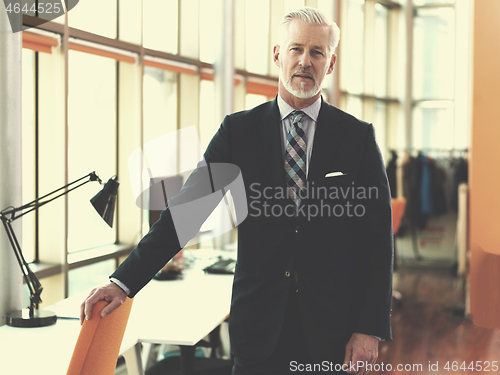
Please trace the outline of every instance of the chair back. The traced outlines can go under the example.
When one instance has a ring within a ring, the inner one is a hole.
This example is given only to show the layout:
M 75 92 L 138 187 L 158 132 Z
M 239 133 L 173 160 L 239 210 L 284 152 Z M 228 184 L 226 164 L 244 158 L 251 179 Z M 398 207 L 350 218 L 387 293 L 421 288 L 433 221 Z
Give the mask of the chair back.
M 406 205 L 407 202 L 405 198 L 392 198 L 392 204 L 393 226 L 393 234 L 397 234 L 399 229 L 402 218 L 403 217 Z
M 92 319 L 84 321 L 68 368 L 67 375 L 111 375 L 115 374 L 117 361 L 121 344 L 131 309 L 133 300 L 128 297 L 124 303 L 105 318 L 101 318 L 101 311 L 109 303 L 106 301 L 101 301 L 94 305 L 92 312 Z

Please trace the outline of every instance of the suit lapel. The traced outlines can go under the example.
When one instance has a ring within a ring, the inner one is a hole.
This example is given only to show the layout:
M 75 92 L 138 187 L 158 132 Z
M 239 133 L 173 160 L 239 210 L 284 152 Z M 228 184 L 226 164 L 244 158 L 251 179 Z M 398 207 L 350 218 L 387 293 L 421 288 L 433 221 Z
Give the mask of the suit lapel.
M 255 130 L 256 141 L 258 152 L 261 156 L 261 160 L 272 186 L 279 186 L 286 189 L 286 181 L 284 171 L 284 156 L 282 152 L 282 143 L 280 127 L 280 116 L 276 98 L 271 102 L 267 103 L 263 111 L 260 112 L 261 117 L 252 122 Z M 309 166 L 308 181 L 320 181 L 327 173 L 331 172 L 329 168 L 334 157 L 339 147 L 344 131 L 344 125 L 339 121 L 338 110 L 333 106 L 322 100 L 322 103 L 317 123 L 317 126 L 314 138 L 313 149 Z
M 271 102 L 267 103 L 265 108 L 261 113 L 262 117 L 253 122 L 257 143 L 258 151 L 261 156 L 261 161 L 263 165 L 270 180 L 272 186 L 277 186 L 286 187 L 286 182 L 284 172 L 284 162 L 281 144 L 282 144 L 280 126 L 280 118 L 279 109 L 277 103 L 277 98 Z
M 343 125 L 339 120 L 338 111 L 335 107 L 322 100 L 322 103 L 318 119 L 314 138 L 313 149 L 309 166 L 308 181 L 319 181 L 329 172 L 329 168 L 334 157 L 339 147 L 344 130 Z

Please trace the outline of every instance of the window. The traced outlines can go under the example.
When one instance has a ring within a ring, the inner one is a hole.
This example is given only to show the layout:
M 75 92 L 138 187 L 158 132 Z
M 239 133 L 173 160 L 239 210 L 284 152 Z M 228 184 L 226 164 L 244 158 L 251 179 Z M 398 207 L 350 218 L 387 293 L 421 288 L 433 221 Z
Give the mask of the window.
M 455 82 L 455 8 L 445 1 L 443 6 L 432 5 L 432 7 L 425 7 L 428 2 L 420 1 L 415 8 L 413 26 L 413 68 L 412 91 L 413 103 L 411 129 L 412 147 L 420 149 L 451 149 L 455 147 L 454 141 L 455 125 L 454 117 L 455 108 L 454 104 Z
M 95 0 L 86 0 L 84 1 L 79 1 L 77 5 L 68 13 L 69 26 L 73 28 L 79 29 L 110 38 L 117 38 L 117 0 L 109 0 L 105 1 Z
M 159 1 L 151 0 L 143 0 L 143 43 L 144 47 L 173 54 L 177 54 L 178 50 L 178 45 L 179 7 L 178 0 L 163 0 Z
M 348 97 L 347 95 L 346 111 L 354 116 L 358 117 L 359 118 L 363 117 L 363 103 L 362 99 L 356 96 L 349 95 Z
M 116 137 L 116 60 L 77 51 L 69 51 L 69 97 L 68 104 L 69 108 L 68 129 L 68 180 L 73 181 L 95 170 L 104 183 L 112 176 L 116 174 Z M 88 200 L 102 188 L 95 182 L 72 192 L 68 196 L 68 247 L 69 253 L 102 245 L 113 244 L 116 238 L 115 230 L 109 227 L 98 215 Z
M 375 5 L 375 9 L 374 46 L 374 57 L 372 65 L 373 69 L 371 73 L 373 74 L 373 91 L 375 96 L 380 97 L 387 97 L 388 93 L 388 76 L 389 50 L 388 45 L 389 41 L 388 37 L 389 19 L 388 20 L 389 12 L 387 7 L 377 3 Z
M 387 157 L 387 149 L 395 144 L 401 138 L 402 132 L 398 124 L 398 112 L 401 107 L 395 87 L 390 83 L 395 81 L 399 73 L 397 69 L 390 69 L 391 66 L 397 66 L 397 41 L 389 37 L 397 31 L 397 23 L 394 16 L 400 7 L 399 3 L 384 1 L 383 3 L 375 0 L 344 0 L 342 4 L 346 9 L 341 19 L 340 62 L 340 83 L 341 95 L 340 106 L 353 115 L 374 125 L 377 141 L 382 153 L 383 157 Z
M 132 0 L 122 0 L 118 2 L 119 10 L 119 34 L 118 36 L 120 40 L 136 44 L 142 44 L 142 22 L 140 15 L 142 12 L 142 6 L 141 2 Z
M 68 275 L 69 283 L 69 290 L 68 295 L 71 296 L 77 293 L 86 291 L 102 283 L 102 280 L 108 277 L 115 269 L 115 261 L 111 259 L 75 269 L 69 271 Z
M 31 50 L 23 49 L 22 54 L 22 122 L 23 165 L 22 172 L 22 204 L 25 204 L 36 199 L 36 153 L 37 147 L 36 142 L 36 106 L 35 79 L 36 67 L 35 63 L 37 53 Z M 36 240 L 35 236 L 36 230 L 36 211 L 25 215 L 22 219 L 22 247 L 23 255 L 27 262 L 32 262 L 36 257 L 35 251 Z
M 200 15 L 199 19 L 200 25 L 200 44 L 199 42 L 200 50 L 200 60 L 212 64 L 214 63 L 222 42 L 221 30 L 222 22 L 222 11 L 223 9 L 221 0 L 214 0 L 210 1 L 201 1 L 199 4 Z
M 203 149 L 204 151 L 215 134 L 220 125 L 216 118 L 215 86 L 213 80 L 201 80 L 200 85 L 200 110 L 199 133 L 202 151 Z
M 347 36 L 346 44 L 348 49 L 347 58 L 343 65 L 345 77 L 346 77 L 346 88 L 349 93 L 360 94 L 363 92 L 364 84 L 364 73 L 363 69 L 364 55 L 364 0 L 349 0 L 348 5 L 347 28 L 346 32 Z
M 245 40 L 246 52 L 245 50 L 246 62 L 245 68 L 249 72 L 256 73 L 265 75 L 268 74 L 268 69 L 270 62 L 269 23 L 270 16 L 269 9 L 269 0 L 246 0 L 245 19 L 246 31 Z
M 425 99 L 452 99 L 454 90 L 454 62 L 455 58 L 454 43 L 455 39 L 454 32 L 454 12 L 452 8 L 416 9 L 414 21 L 413 40 L 413 97 L 418 100 Z
M 268 101 L 267 97 L 263 95 L 253 94 L 247 94 L 245 98 L 245 107 L 246 109 L 250 109 L 255 107 Z
M 144 71 L 143 84 L 144 91 L 143 98 L 143 122 L 144 120 L 143 132 L 144 142 L 150 141 L 166 133 L 177 130 L 177 76 L 174 72 L 150 67 L 145 67 Z M 169 169 L 164 172 L 174 174 L 176 170 L 175 162 L 167 161 Z
M 412 126 L 412 139 L 413 147 L 419 149 L 429 148 L 432 149 L 453 149 L 453 144 L 454 134 L 453 102 L 447 101 L 423 101 L 415 104 L 413 111 Z

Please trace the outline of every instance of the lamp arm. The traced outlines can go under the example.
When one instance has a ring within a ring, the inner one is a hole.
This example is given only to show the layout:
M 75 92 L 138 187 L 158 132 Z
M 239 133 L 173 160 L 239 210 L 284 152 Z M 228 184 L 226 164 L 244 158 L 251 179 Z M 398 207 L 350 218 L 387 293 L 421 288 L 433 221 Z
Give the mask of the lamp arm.
M 38 306 L 41 301 L 40 295 L 43 289 L 40 282 L 36 276 L 31 270 L 22 253 L 19 243 L 11 225 L 11 221 L 2 214 L 0 212 L 0 217 L 4 226 L 6 232 L 10 243 L 15 255 L 22 272 L 24 278 L 30 292 L 30 306 L 29 311 L 32 316 L 34 312 L 34 309 L 38 309 Z
M 38 198 L 31 202 L 17 208 L 9 208 L 2 211 L 1 214 L 6 215 L 11 215 L 10 222 L 16 220 L 28 213 L 47 204 L 56 199 L 67 194 L 71 191 L 76 189 L 92 181 L 99 181 L 100 185 L 102 182 L 95 172 L 92 172 L 87 175 L 80 178 L 39 198 Z M 85 178 L 89 178 L 88 180 L 72 188 L 61 193 L 60 194 L 45 201 L 41 201 L 50 196 L 79 182 Z M 16 216 L 15 213 L 28 209 L 29 207 L 30 209 L 21 213 L 21 214 Z
M 11 224 L 15 220 L 36 209 L 92 181 L 97 181 L 101 184 L 103 183 L 94 171 L 82 177 L 33 201 L 17 208 L 9 207 L 0 212 L 0 218 L 2 222 L 10 243 L 22 272 L 25 281 L 30 291 L 30 305 L 29 309 L 30 317 L 34 317 L 34 312 L 38 309 L 39 303 L 42 301 L 40 296 L 43 289 L 40 282 L 29 266 L 24 257 L 19 243 Z M 89 179 L 69 189 L 67 188 L 77 183 L 87 178 Z M 52 195 L 59 192 L 64 189 L 68 189 L 54 197 Z M 19 215 L 15 215 L 19 211 L 24 211 Z

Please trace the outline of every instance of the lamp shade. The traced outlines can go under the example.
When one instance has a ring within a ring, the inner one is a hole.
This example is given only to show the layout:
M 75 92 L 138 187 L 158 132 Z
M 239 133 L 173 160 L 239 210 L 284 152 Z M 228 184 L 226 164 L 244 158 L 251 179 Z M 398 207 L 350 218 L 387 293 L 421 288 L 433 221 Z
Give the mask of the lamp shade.
M 112 228 L 114 210 L 119 182 L 116 175 L 115 177 L 110 178 L 101 191 L 96 194 L 90 201 L 96 210 L 106 223 Z

